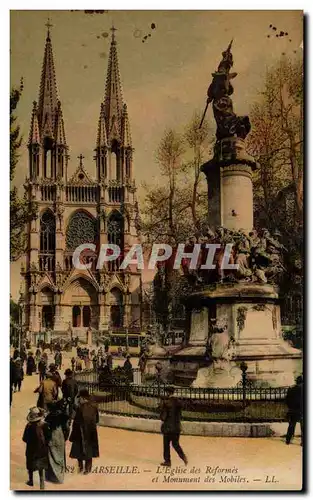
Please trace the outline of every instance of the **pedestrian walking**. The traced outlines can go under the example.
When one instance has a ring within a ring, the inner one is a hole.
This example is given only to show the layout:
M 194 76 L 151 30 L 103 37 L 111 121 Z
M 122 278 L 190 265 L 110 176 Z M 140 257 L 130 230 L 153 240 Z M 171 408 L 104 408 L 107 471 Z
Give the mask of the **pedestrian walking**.
M 296 424 L 298 422 L 300 423 L 301 433 L 301 447 L 303 443 L 303 380 L 302 376 L 298 376 L 296 380 L 296 385 L 289 387 L 286 397 L 286 402 L 288 409 L 288 419 L 289 423 L 286 438 L 286 444 L 289 445 L 294 436 Z
M 80 372 L 81 370 L 82 372 L 82 361 L 80 357 L 78 355 L 76 358 L 76 371 Z
M 162 421 L 161 430 L 163 434 L 163 453 L 164 461 L 160 465 L 167 466 L 171 466 L 170 444 L 171 444 L 179 456 L 187 466 L 187 458 L 180 445 L 179 441 L 181 430 L 181 402 L 174 396 L 175 388 L 170 386 L 166 388 L 166 396 L 161 405 L 161 412 L 160 417 Z
M 50 437 L 50 434 L 48 424 L 44 422 L 44 410 L 37 407 L 31 407 L 27 417 L 28 422 L 25 428 L 22 439 L 26 444 L 26 466 L 29 478 L 26 484 L 29 486 L 34 486 L 33 478 L 33 474 L 36 470 L 39 473 L 40 485 L 41 490 L 45 488 L 44 479 L 44 472 L 48 467 L 48 450 L 47 443 Z
M 126 375 L 129 382 L 129 383 L 133 383 L 133 368 L 130 360 L 131 356 L 128 353 L 126 361 L 125 360 L 123 368 L 124 370 Z
M 62 355 L 60 351 L 57 351 L 55 354 L 54 358 L 56 369 L 61 369 L 62 363 Z
M 37 403 L 37 407 L 42 408 L 45 410 L 48 408 L 48 404 L 53 402 L 57 400 L 58 396 L 58 388 L 56 383 L 51 372 L 47 372 L 46 377 L 40 384 L 38 388 L 36 388 L 34 392 L 39 394 Z
M 37 348 L 36 352 L 35 353 L 35 357 L 36 369 L 36 373 L 40 372 L 38 367 L 41 357 L 41 352 L 40 348 Z
M 78 385 L 76 381 L 73 377 L 73 373 L 71 369 L 66 369 L 64 374 L 65 378 L 62 383 L 61 389 L 62 389 L 63 398 L 67 401 L 69 405 L 68 408 L 69 414 L 69 418 L 72 419 L 73 417 L 73 410 L 75 399 L 78 393 Z
M 13 396 L 13 391 L 15 380 L 15 373 L 16 367 L 15 363 L 11 357 L 10 359 L 10 405 L 11 407 Z
M 111 353 L 108 353 L 106 358 L 106 362 L 110 370 L 112 371 L 113 367 L 113 358 Z
M 81 389 L 79 393 L 79 402 L 73 423 L 72 430 L 69 440 L 72 442 L 70 457 L 78 460 L 79 472 L 90 473 L 92 468 L 92 459 L 98 457 L 99 457 L 99 450 L 97 430 L 97 424 L 99 420 L 99 416 L 96 403 L 92 402 L 87 389 Z
M 36 366 L 34 357 L 32 352 L 29 352 L 28 355 L 27 359 L 26 372 L 28 376 L 31 376 L 33 372 L 37 371 L 36 370 Z
M 67 409 L 67 401 L 63 399 L 56 402 L 48 403 L 48 413 L 45 419 L 46 423 L 49 425 L 50 435 L 47 443 L 48 449 L 48 467 L 45 472 L 46 480 L 51 482 L 60 484 L 64 482 L 64 475 L 66 467 L 65 442 L 68 438 L 70 430 L 69 425 L 69 419 Z
M 23 346 L 20 350 L 20 356 L 22 360 L 23 364 L 24 364 L 24 363 L 27 359 L 27 355 L 25 347 Z
M 42 356 L 42 357 L 45 361 L 47 366 L 48 364 L 48 356 L 47 352 L 43 351 Z
M 61 387 L 62 383 L 62 380 L 59 372 L 57 369 L 55 364 L 51 363 L 49 366 L 49 370 L 52 374 L 53 375 L 53 379 L 56 383 L 58 388 Z
M 74 355 L 71 359 L 71 364 L 73 373 L 75 371 L 75 367 L 76 361 Z
M 91 364 L 90 356 L 89 353 L 85 356 L 84 360 L 85 362 L 85 366 L 86 370 L 90 370 Z
M 96 355 L 94 355 L 92 359 L 93 371 L 97 371 L 98 363 L 98 359 Z
M 45 379 L 47 367 L 45 359 L 42 357 L 38 364 L 39 378 L 39 382 L 43 381 Z
M 20 392 L 23 379 L 24 379 L 24 373 L 22 360 L 19 356 L 15 361 L 15 374 L 14 387 L 14 391 L 15 393 L 18 389 L 18 392 Z

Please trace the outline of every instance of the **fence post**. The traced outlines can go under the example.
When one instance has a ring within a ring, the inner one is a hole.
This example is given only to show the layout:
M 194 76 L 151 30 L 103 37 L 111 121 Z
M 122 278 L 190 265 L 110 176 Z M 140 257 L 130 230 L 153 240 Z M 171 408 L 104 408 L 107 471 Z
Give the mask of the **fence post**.
M 247 364 L 243 361 L 242 361 L 240 365 L 240 368 L 242 372 L 242 380 L 243 398 L 243 408 L 246 408 L 246 394 L 247 380 L 247 376 L 246 372 L 248 368 Z

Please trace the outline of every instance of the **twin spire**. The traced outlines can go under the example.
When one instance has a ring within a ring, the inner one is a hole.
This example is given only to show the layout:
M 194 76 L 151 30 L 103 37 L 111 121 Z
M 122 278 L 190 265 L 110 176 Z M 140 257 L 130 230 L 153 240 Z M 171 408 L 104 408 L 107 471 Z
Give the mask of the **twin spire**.
M 47 34 L 42 68 L 38 104 L 34 101 L 33 105 L 30 134 L 29 137 L 29 144 L 43 144 L 45 140 L 49 140 L 51 143 L 66 146 L 66 142 L 63 116 L 60 102 L 58 98 L 53 53 L 50 34 L 50 29 L 51 25 L 48 21 L 47 25 L 48 29 Z
M 55 144 L 66 146 L 66 141 L 61 104 L 58 98 L 54 61 L 50 32 L 50 28 L 52 25 L 48 22 L 46 26 L 48 27 L 40 83 L 38 104 L 34 101 L 33 106 L 29 139 L 29 144 L 43 144 L 45 140 L 51 141 Z M 120 145 L 128 148 L 132 148 L 129 119 L 126 104 L 123 102 L 121 82 L 118 63 L 117 44 L 115 37 L 116 28 L 111 27 L 112 34 L 107 73 L 104 101 L 101 105 L 98 127 L 97 142 L 96 147 L 109 147 L 115 139 Z
M 130 131 L 130 127 L 126 104 L 123 102 L 122 89 L 118 63 L 117 44 L 115 37 L 116 28 L 111 27 L 112 34 L 105 88 L 105 92 L 104 101 L 101 105 L 98 128 L 97 143 L 97 147 L 110 146 L 115 139 L 122 146 L 130 148 L 132 147 Z

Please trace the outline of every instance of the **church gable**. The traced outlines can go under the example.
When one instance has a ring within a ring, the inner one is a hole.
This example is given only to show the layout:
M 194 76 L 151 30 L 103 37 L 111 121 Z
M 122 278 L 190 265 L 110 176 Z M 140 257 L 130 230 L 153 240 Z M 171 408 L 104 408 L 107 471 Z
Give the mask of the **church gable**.
M 81 270 L 74 267 L 71 271 L 64 284 L 63 289 L 64 291 L 74 282 L 80 278 L 84 278 L 85 279 L 93 286 L 96 291 L 99 291 L 99 286 L 94 276 L 90 270 L 88 269 L 83 269 Z
M 94 185 L 94 182 L 87 173 L 84 168 L 83 165 L 79 165 L 71 178 L 68 183 L 68 184 L 77 185 Z
M 39 282 L 38 283 L 38 288 L 39 290 L 43 290 L 46 287 L 50 288 L 54 291 L 56 291 L 56 287 L 54 283 L 51 278 L 51 276 L 47 271 L 41 278 Z

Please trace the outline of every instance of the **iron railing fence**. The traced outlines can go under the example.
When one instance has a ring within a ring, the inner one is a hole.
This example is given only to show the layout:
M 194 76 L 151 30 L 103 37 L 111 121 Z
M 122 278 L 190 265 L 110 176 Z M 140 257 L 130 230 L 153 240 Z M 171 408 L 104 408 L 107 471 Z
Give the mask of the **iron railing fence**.
M 253 387 L 247 384 L 241 384 L 236 387 L 228 389 L 222 388 L 209 388 L 175 387 L 175 395 L 182 403 L 182 416 L 183 420 L 245 422 L 285 421 L 287 417 L 287 408 L 284 402 L 287 391 L 286 387 L 270 388 L 261 388 Z M 100 412 L 125 416 L 158 419 L 161 403 L 166 394 L 166 384 L 160 382 L 149 385 L 139 385 L 135 378 L 140 375 L 139 369 L 133 369 L 134 382 L 130 383 L 113 377 L 111 381 L 98 382 L 98 372 L 88 371 L 74 374 L 80 388 L 87 388 L 98 403 Z

